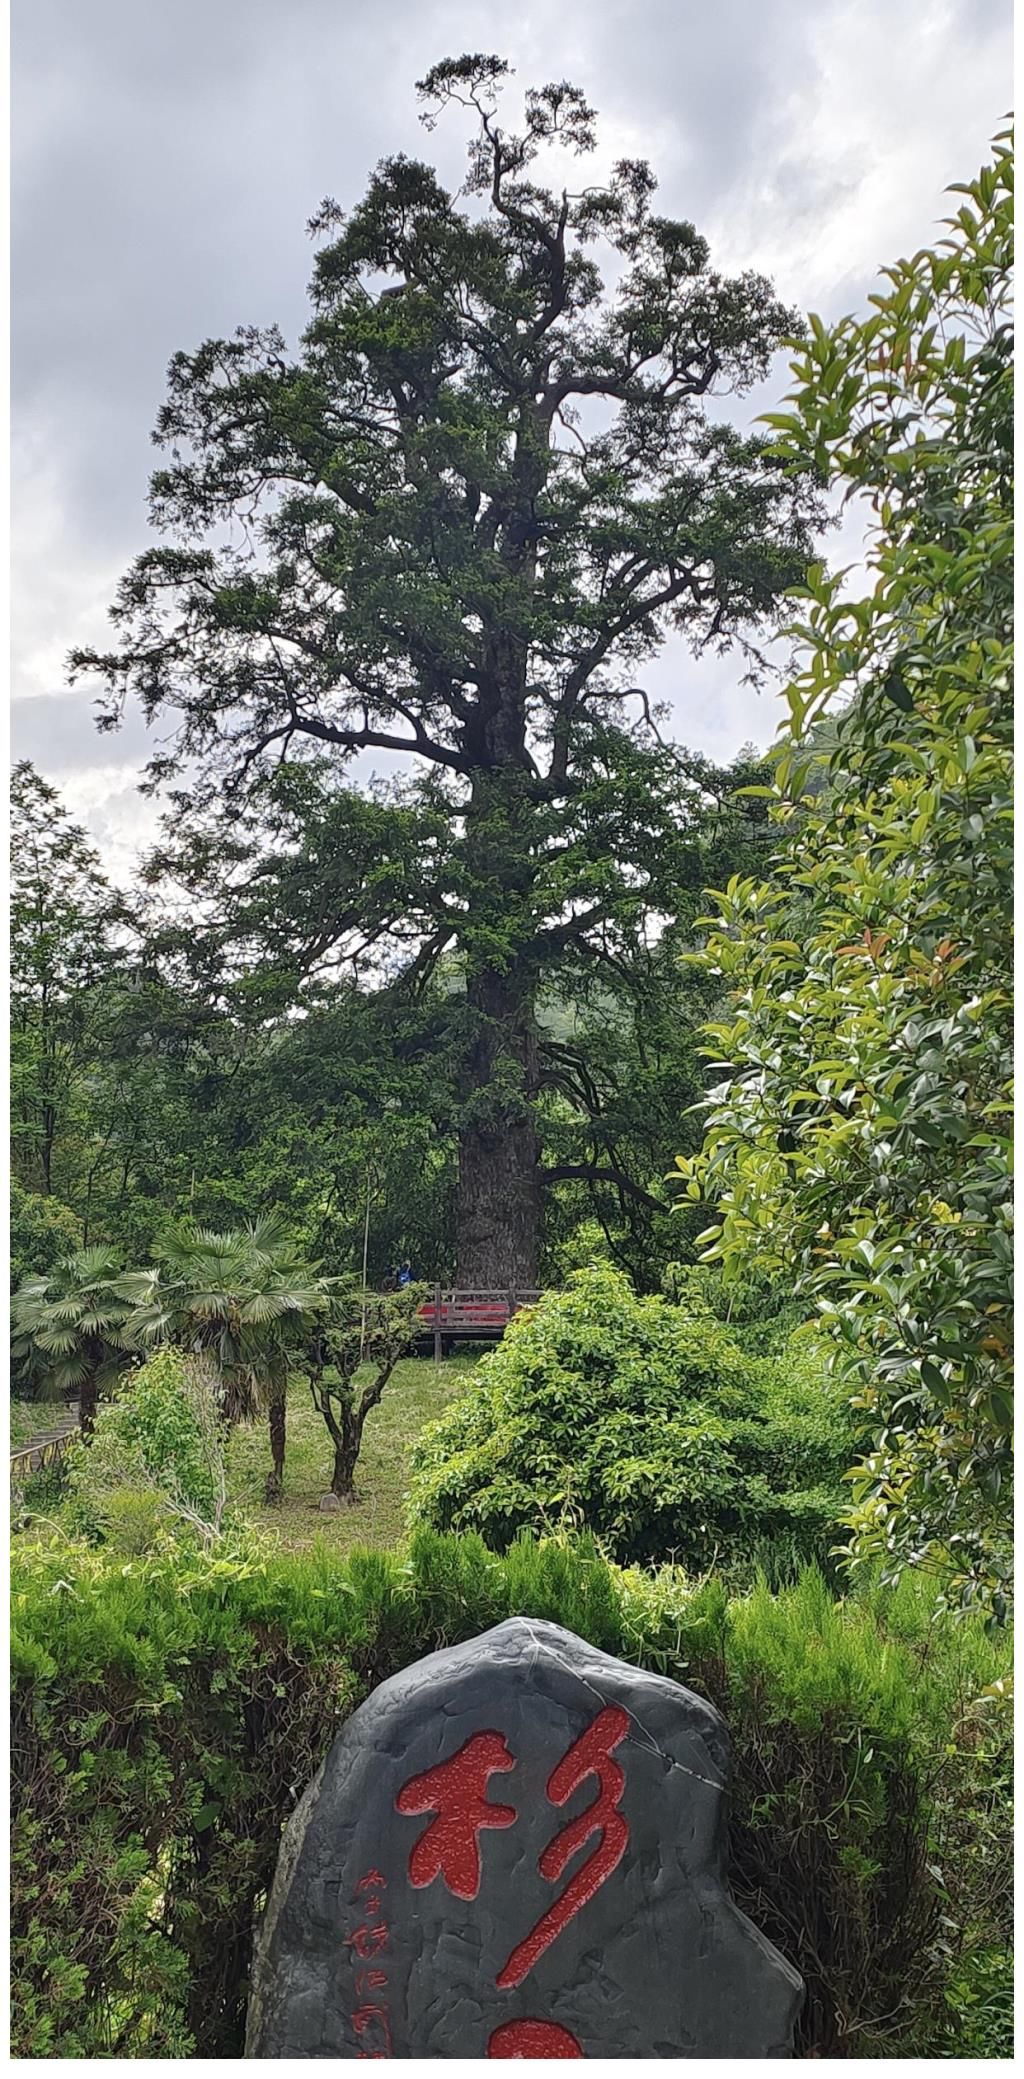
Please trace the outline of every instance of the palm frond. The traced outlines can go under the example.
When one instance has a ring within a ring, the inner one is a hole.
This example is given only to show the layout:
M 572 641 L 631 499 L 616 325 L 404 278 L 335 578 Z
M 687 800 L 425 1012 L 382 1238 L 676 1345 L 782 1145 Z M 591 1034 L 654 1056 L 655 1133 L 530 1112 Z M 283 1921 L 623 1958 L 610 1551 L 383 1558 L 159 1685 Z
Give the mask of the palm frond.
M 115 1297 L 134 1306 L 142 1304 L 153 1295 L 159 1287 L 159 1273 L 154 1268 L 122 1274 L 111 1285 L 110 1290 Z
M 76 1252 L 60 1267 L 70 1271 L 75 1281 L 80 1284 L 93 1283 L 112 1278 L 120 1274 L 121 1266 L 116 1252 L 104 1245 L 95 1245 Z

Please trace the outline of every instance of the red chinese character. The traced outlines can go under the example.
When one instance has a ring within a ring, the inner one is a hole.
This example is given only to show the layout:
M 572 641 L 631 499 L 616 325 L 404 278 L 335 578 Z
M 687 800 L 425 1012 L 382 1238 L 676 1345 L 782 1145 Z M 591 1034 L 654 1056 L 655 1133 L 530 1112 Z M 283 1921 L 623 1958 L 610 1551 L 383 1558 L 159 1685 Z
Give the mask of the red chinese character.
M 507 1828 L 516 1822 L 516 1808 L 486 1802 L 485 1792 L 489 1775 L 516 1767 L 502 1734 L 484 1730 L 471 1737 L 452 1758 L 411 1779 L 398 1794 L 395 1808 L 404 1815 L 431 1812 L 438 1814 L 412 1848 L 408 1875 L 415 1888 L 424 1888 L 440 1873 L 452 1894 L 467 1901 L 477 1896 L 482 1876 L 478 1836 L 483 1828 Z
M 388 1983 L 387 1974 L 381 1970 L 376 1969 L 368 1971 L 361 1971 L 356 1974 L 356 1993 L 362 1999 L 365 1987 L 375 1990 L 383 1989 Z
M 361 2037 L 376 2024 L 381 2032 L 385 2048 L 373 2051 L 359 2051 L 356 2056 L 367 2057 L 387 2057 L 391 2055 L 391 2038 L 388 2011 L 385 2007 L 377 2005 L 362 2005 L 352 2016 L 353 2026 L 357 2034 Z
M 590 1775 L 598 1777 L 598 1796 L 580 1816 L 569 1822 L 543 1851 L 538 1864 L 543 1877 L 556 1882 L 571 1858 L 598 1829 L 601 1835 L 600 1843 L 526 1938 L 515 1948 L 495 1981 L 501 1990 L 519 1985 L 537 1960 L 602 1885 L 622 1859 L 628 1840 L 628 1825 L 617 1807 L 625 1784 L 624 1772 L 611 1755 L 629 1730 L 627 1711 L 615 1705 L 604 1708 L 552 1772 L 546 1792 L 555 1805 L 563 1805 Z
M 488 2044 L 487 2057 L 510 2058 L 582 2057 L 584 2053 L 573 2035 L 559 2025 L 531 2019 L 524 2019 L 503 2024 L 492 2033 Z
M 372 1869 L 358 1881 L 355 1887 L 356 1894 L 366 1890 L 382 1889 L 387 1888 L 387 1881 L 379 1871 Z
M 386 1924 L 381 1923 L 373 1927 L 366 1925 L 360 1926 L 349 1939 L 350 1945 L 356 1952 L 359 1957 L 365 1960 L 381 1951 L 387 1945 L 389 1930 Z

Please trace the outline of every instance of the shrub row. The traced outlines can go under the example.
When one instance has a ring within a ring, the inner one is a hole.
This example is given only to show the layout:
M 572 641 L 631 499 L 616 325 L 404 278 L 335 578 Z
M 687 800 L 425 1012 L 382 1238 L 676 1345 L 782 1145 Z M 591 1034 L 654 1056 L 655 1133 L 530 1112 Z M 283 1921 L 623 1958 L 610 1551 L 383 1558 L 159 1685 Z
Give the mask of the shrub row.
M 837 1604 L 815 1571 L 774 1596 L 764 1585 L 732 1599 L 717 1581 L 689 1591 L 677 1574 L 620 1573 L 587 1545 L 519 1539 L 498 1559 L 477 1539 L 422 1532 L 406 1554 L 276 1555 L 252 1546 L 132 1560 L 65 1541 L 18 1542 L 13 1561 L 14 2053 L 21 2056 L 229 2056 L 241 2054 L 253 1925 L 273 1874 L 281 1826 L 345 1716 L 373 1684 L 429 1650 L 472 1636 L 515 1612 L 556 1620 L 608 1651 L 684 1680 L 724 1710 L 734 1738 L 733 1881 L 738 1902 L 803 1972 L 809 1991 L 800 2033 L 803 2055 L 940 2053 L 947 1991 L 972 1948 L 991 1956 L 999 2001 L 1003 1899 L 991 1895 L 992 1854 L 1001 1844 L 1007 1730 L 998 1700 L 1005 1648 L 972 1623 L 933 1625 L 912 1585 L 877 1607 L 868 1597 Z

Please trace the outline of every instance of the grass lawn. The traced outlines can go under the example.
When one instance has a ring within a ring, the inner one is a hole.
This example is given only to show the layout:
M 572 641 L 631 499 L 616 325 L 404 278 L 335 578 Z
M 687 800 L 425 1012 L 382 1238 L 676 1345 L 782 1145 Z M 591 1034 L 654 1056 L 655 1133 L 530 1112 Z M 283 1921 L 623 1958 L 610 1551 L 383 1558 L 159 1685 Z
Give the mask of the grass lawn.
M 448 1357 L 439 1367 L 430 1359 L 411 1358 L 399 1361 L 379 1405 L 368 1415 L 356 1477 L 358 1507 L 320 1514 L 319 1501 L 329 1488 L 334 1449 L 320 1414 L 314 1409 L 305 1378 L 294 1378 L 288 1396 L 284 1500 L 271 1508 L 264 1502 L 264 1486 L 270 1462 L 266 1421 L 236 1431 L 230 1443 L 228 1465 L 230 1491 L 251 1518 L 289 1549 L 300 1550 L 321 1539 L 343 1550 L 355 1545 L 390 1546 L 404 1533 L 403 1496 L 408 1484 L 410 1451 L 424 1426 L 461 1390 L 480 1353 Z

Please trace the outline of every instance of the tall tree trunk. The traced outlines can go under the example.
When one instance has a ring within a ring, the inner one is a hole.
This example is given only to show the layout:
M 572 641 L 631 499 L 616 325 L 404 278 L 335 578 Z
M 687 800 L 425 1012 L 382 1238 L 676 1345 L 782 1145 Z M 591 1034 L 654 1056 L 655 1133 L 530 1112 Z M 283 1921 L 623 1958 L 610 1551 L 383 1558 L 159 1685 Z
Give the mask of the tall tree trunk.
M 457 1286 L 499 1289 L 537 1284 L 542 1200 L 539 1173 L 539 1144 L 532 1106 L 537 1080 L 537 1050 L 532 1007 L 526 988 L 512 977 L 485 975 L 470 978 L 468 996 L 473 1026 L 465 1064 L 456 1197 Z
M 286 1374 L 273 1373 L 270 1378 L 268 1400 L 268 1421 L 272 1463 L 272 1468 L 267 1477 L 265 1495 L 267 1502 L 275 1502 L 281 1499 L 283 1492 L 286 1443 Z
M 524 623 L 490 626 L 485 644 L 488 679 L 478 742 L 480 767 L 474 775 L 466 821 L 465 861 L 473 894 L 464 942 L 470 1027 L 464 1063 L 456 1204 L 457 1286 L 503 1289 L 537 1284 L 541 1209 L 538 1135 L 533 1107 L 538 1088 L 534 948 L 536 931 L 537 819 L 526 727 L 529 648 Z M 549 427 L 524 397 L 516 439 L 515 502 L 502 529 L 501 558 L 526 595 L 536 577 L 536 502 L 549 466 Z

